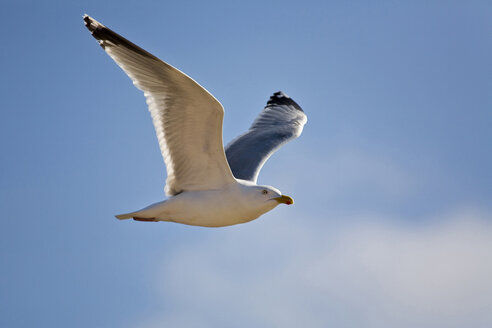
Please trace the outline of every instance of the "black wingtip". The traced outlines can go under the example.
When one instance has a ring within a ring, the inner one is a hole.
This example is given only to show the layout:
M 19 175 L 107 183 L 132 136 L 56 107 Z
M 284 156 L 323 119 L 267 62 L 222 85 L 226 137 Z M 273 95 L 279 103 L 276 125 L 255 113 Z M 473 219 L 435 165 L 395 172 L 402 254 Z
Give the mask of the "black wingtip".
M 278 91 L 273 94 L 268 101 L 266 107 L 286 105 L 287 106 L 291 106 L 300 111 L 303 112 L 302 108 L 291 98 L 286 94 L 281 91 Z
M 103 25 L 93 19 L 93 18 L 86 14 L 84 14 L 83 17 L 84 23 L 87 28 L 90 32 L 94 32 L 98 25 L 103 26 Z
M 87 28 L 91 33 L 93 37 L 97 40 L 102 48 L 106 50 L 106 47 L 108 42 L 113 45 L 122 46 L 138 54 L 155 60 L 160 60 L 151 54 L 123 37 L 96 20 L 84 13 L 83 17 L 84 23 Z
M 103 33 L 107 30 L 105 26 L 86 14 L 83 15 L 84 24 L 89 31 L 91 32 L 92 36 L 98 40 L 101 47 L 105 48 L 104 42 L 103 42 L 105 38 L 104 37 Z

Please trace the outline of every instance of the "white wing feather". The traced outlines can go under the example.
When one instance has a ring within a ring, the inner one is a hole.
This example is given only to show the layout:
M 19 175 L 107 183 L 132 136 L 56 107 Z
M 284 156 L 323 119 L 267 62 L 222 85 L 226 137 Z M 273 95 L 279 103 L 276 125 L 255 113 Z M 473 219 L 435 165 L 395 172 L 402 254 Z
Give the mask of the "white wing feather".
M 151 115 L 167 170 L 166 194 L 174 195 L 184 191 L 214 189 L 218 189 L 235 182 L 225 156 L 222 138 L 223 109 L 220 103 L 207 91 L 192 79 L 183 73 L 137 46 L 85 14 L 84 20 L 87 27 L 103 48 L 108 54 L 128 75 L 132 79 L 135 86 L 144 92 Z

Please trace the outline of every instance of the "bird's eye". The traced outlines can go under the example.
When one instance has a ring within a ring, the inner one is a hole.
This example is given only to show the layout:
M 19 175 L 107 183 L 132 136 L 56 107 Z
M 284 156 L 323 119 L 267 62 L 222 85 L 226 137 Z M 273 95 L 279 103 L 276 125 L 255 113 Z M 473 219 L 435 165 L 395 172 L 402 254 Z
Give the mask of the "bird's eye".
M 266 190 L 262 190 L 262 194 L 268 194 L 268 191 Z

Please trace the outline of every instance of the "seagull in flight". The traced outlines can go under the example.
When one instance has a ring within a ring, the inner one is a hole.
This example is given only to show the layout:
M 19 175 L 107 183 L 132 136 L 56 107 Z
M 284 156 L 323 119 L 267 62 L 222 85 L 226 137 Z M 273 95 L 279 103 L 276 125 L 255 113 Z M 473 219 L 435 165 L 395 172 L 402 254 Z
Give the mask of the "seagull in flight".
M 299 137 L 308 118 L 298 104 L 283 92 L 277 92 L 272 95 L 264 108 L 247 131 L 230 142 L 224 150 L 222 136 L 223 108 L 219 101 L 204 88 L 187 75 L 124 38 L 89 16 L 83 15 L 85 25 L 104 50 L 131 79 L 136 87 L 143 91 L 152 119 L 167 172 L 165 191 L 167 199 L 130 213 L 115 216 L 122 220 L 132 218 L 137 221 L 152 222 L 162 221 L 209 227 L 223 227 L 248 222 L 275 208 L 279 204 L 293 204 L 293 198 L 282 194 L 277 188 L 256 183 L 260 170 L 268 158 L 285 143 Z

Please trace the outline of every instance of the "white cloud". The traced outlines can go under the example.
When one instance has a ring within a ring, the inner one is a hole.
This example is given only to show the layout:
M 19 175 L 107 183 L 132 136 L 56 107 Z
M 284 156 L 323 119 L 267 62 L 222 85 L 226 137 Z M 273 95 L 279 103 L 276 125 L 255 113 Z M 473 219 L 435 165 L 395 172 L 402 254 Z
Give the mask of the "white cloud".
M 154 289 L 163 302 L 156 307 L 156 315 L 145 320 L 138 327 L 422 327 L 492 327 L 492 217 L 490 213 L 467 209 L 443 214 L 428 220 L 426 224 L 412 224 L 407 221 L 376 218 L 342 218 L 327 221 L 280 217 L 281 210 L 250 224 L 207 232 L 208 238 L 174 250 L 167 250 L 160 272 L 156 273 Z

